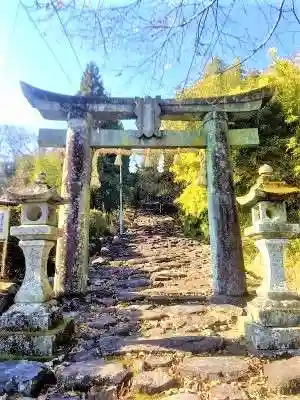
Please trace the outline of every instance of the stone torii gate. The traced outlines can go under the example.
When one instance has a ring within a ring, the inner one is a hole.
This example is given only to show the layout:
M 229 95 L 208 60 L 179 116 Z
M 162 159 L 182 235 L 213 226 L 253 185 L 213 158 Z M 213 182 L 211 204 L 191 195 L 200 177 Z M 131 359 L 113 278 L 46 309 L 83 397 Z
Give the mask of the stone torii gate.
M 260 89 L 238 95 L 222 97 L 183 100 L 154 98 L 111 98 L 72 96 L 53 93 L 36 88 L 22 82 L 22 91 L 29 102 L 46 119 L 68 122 L 68 130 L 39 129 L 39 146 L 44 147 L 66 147 L 66 152 L 63 175 L 62 196 L 69 198 L 69 204 L 61 209 L 59 225 L 64 233 L 57 243 L 56 275 L 54 287 L 56 295 L 79 293 L 86 291 L 88 264 L 89 202 L 90 196 L 91 148 L 206 148 L 209 222 L 211 249 L 213 284 L 214 295 L 241 296 L 246 292 L 245 276 L 241 241 L 230 158 L 230 146 L 259 145 L 258 129 L 254 127 L 243 129 L 229 129 L 234 123 L 249 120 L 271 96 L 268 89 Z M 203 120 L 202 128 L 197 132 L 160 131 L 161 120 Z M 137 130 L 93 130 L 93 120 L 123 120 L 136 119 Z

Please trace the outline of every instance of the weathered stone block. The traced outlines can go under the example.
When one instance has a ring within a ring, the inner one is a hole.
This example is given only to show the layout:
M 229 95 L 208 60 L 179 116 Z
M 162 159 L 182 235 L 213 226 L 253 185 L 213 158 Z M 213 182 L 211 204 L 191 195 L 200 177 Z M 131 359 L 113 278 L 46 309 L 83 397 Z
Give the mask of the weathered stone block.
M 90 390 L 87 396 L 87 400 L 117 400 L 118 398 L 118 390 L 117 386 L 113 385 L 107 387 L 103 387 L 93 386 Z
M 209 400 L 248 400 L 248 396 L 247 395 L 243 390 L 236 386 L 231 385 L 231 384 L 224 383 L 219 385 L 218 385 L 211 388 L 209 395 Z
M 55 382 L 54 374 L 43 364 L 39 362 L 21 360 L 23 361 L 8 361 L 0 362 L 0 395 L 19 393 L 25 396 L 36 396 L 45 384 L 50 384 Z
M 165 354 L 160 356 L 158 355 L 150 355 L 146 357 L 145 362 L 145 368 L 152 370 L 152 369 L 159 368 L 167 367 L 171 366 L 174 359 L 174 356 L 171 354 Z
M 271 390 L 278 391 L 282 393 L 299 393 L 300 389 L 300 356 L 296 357 L 293 357 L 287 360 L 280 360 L 269 363 L 264 366 L 264 373 L 268 380 L 268 385 Z
M 245 335 L 257 350 L 277 350 L 294 349 L 300 347 L 300 327 L 267 327 L 257 323 L 245 319 Z
M 296 300 L 273 300 L 266 298 L 257 298 L 249 303 L 247 309 L 248 313 L 248 317 L 257 323 L 261 324 L 265 326 L 276 327 L 291 327 L 300 326 L 300 301 Z
M 211 381 L 219 379 L 224 379 L 222 380 L 230 379 L 232 380 L 241 378 L 247 375 L 249 371 L 249 366 L 248 362 L 239 357 L 235 356 L 222 356 L 218 357 L 190 357 L 185 358 L 179 368 L 179 371 L 182 377 L 195 378 Z
M 94 360 L 89 360 L 72 363 L 66 366 L 61 366 L 56 370 L 56 374 L 58 386 L 67 390 L 72 390 L 76 389 L 81 390 L 85 390 L 93 386 L 106 385 L 112 385 L 119 386 L 125 381 L 129 379 L 132 375 L 131 371 L 125 368 L 121 363 L 115 362 L 106 363 L 103 359 L 98 359 Z
M 57 350 L 57 347 L 68 342 L 72 336 L 73 330 L 73 320 L 64 320 L 55 328 L 43 331 L 32 331 L 34 332 L 26 331 L 6 331 L 4 330 L 0 331 L 0 353 L 4 354 L 8 356 L 13 355 L 22 357 L 23 356 L 53 356 Z
M 5 313 L 0 317 L 0 330 L 11 330 L 15 331 L 26 330 L 34 331 L 39 330 L 44 330 L 54 328 L 58 323 L 62 321 L 62 315 L 61 311 L 57 307 L 52 304 L 48 303 L 42 304 L 15 304 Z
M 136 391 L 143 393 L 149 394 L 153 394 L 160 393 L 172 388 L 176 387 L 178 383 L 174 378 L 169 375 L 162 369 L 158 369 L 154 371 L 143 372 L 135 377 L 133 382 L 133 386 Z
M 55 386 L 54 388 L 53 386 L 48 389 L 46 393 L 43 393 L 38 396 L 38 400 L 82 400 L 82 394 L 79 392 L 72 391 L 66 392 L 62 390 L 60 390 Z M 24 398 L 21 400 L 30 400 L 28 399 L 24 399 Z
M 38 203 L 32 203 L 26 204 L 22 207 L 21 218 L 21 225 L 48 225 L 56 227 L 57 226 L 56 205 L 52 205 L 46 202 Z

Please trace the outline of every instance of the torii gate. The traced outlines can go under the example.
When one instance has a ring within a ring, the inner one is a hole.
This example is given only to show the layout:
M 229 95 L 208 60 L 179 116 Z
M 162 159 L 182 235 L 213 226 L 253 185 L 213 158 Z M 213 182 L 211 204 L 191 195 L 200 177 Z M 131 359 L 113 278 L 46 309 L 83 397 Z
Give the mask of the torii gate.
M 59 239 L 57 246 L 56 273 L 54 287 L 56 295 L 85 292 L 87 284 L 89 215 L 91 159 L 91 148 L 206 148 L 209 222 L 214 295 L 241 296 L 246 292 L 245 275 L 241 241 L 230 158 L 230 146 L 259 145 L 258 129 L 254 127 L 245 129 L 229 129 L 229 125 L 242 120 L 249 120 L 271 96 L 270 91 L 264 88 L 237 95 L 221 97 L 179 100 L 155 98 L 112 98 L 73 96 L 58 94 L 42 90 L 21 82 L 23 93 L 31 105 L 38 110 L 43 117 L 50 120 L 68 120 L 68 130 L 39 129 L 39 146 L 44 147 L 67 147 L 63 173 L 62 196 L 69 198 L 69 204 L 60 212 L 59 225 L 64 231 L 63 237 Z M 160 126 L 161 120 L 203 120 L 202 128 L 197 132 L 161 131 Z M 123 120 L 136 119 L 137 130 L 93 130 L 93 120 Z

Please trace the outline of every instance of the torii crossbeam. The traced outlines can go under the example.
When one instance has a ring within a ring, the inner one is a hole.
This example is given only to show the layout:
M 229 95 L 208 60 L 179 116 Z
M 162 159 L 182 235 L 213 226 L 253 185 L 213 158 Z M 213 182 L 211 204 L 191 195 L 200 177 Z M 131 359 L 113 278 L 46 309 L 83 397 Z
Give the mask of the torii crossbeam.
M 184 100 L 153 98 L 115 98 L 72 96 L 57 94 L 35 88 L 25 83 L 21 83 L 23 93 L 31 105 L 39 111 L 44 118 L 52 120 L 68 120 L 68 131 L 41 129 L 39 135 L 39 145 L 43 147 L 66 147 L 62 189 L 62 196 L 69 196 L 70 204 L 61 212 L 59 224 L 66 234 L 58 241 L 56 266 L 55 289 L 56 294 L 67 294 L 85 291 L 87 280 L 89 209 L 89 189 L 91 162 L 91 148 L 206 148 L 207 158 L 208 204 L 214 295 L 242 296 L 246 291 L 245 277 L 240 232 L 229 153 L 230 146 L 257 145 L 259 141 L 257 127 L 251 127 L 244 129 L 229 129 L 229 125 L 234 128 L 234 124 L 242 120 L 249 121 L 272 95 L 267 88 L 232 96 Z M 161 120 L 203 120 L 202 128 L 197 132 L 160 131 Z M 122 120 L 124 119 L 136 119 L 137 130 L 124 131 L 108 130 L 92 130 L 93 120 Z

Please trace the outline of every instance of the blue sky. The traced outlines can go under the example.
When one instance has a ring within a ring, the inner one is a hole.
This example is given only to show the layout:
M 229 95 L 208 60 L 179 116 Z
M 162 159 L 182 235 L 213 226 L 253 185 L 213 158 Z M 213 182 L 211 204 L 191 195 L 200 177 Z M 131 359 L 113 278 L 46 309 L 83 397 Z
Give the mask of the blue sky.
M 19 85 L 20 79 L 34 86 L 56 92 L 74 94 L 78 89 L 82 72 L 66 39 L 57 20 L 40 28 L 46 32 L 46 37 L 60 63 L 61 63 L 69 78 L 64 75 L 26 14 L 22 8 L 18 6 L 19 0 L 0 0 L 0 87 L 1 91 L 0 102 L 0 124 L 7 124 L 26 125 L 34 128 L 54 126 L 52 122 L 43 120 L 36 111 L 32 109 L 23 97 Z M 175 92 L 175 87 L 184 77 L 187 67 L 187 60 L 183 59 L 180 65 L 168 65 L 163 83 L 159 88 L 149 85 L 149 74 L 145 73 L 138 76 L 129 83 L 129 79 L 132 75 L 132 71 L 124 71 L 121 76 L 117 76 L 116 69 L 127 61 L 135 61 L 134 51 L 123 48 L 111 54 L 109 59 L 105 60 L 100 48 L 97 52 L 82 48 L 81 44 L 75 41 L 73 43 L 83 68 L 90 60 L 94 60 L 99 66 L 102 73 L 104 84 L 106 88 L 112 96 L 128 96 L 160 95 L 164 97 L 172 97 Z M 300 42 L 299 25 L 294 27 L 287 21 L 283 21 L 278 30 L 278 36 L 271 40 L 267 47 L 277 47 L 280 56 L 289 56 L 300 49 L 300 45 L 296 44 Z M 250 7 L 246 16 L 235 15 L 237 19 L 242 18 L 253 35 L 264 36 L 264 24 L 255 11 L 257 1 L 247 0 L 246 4 Z M 267 49 L 264 49 L 247 63 L 247 67 L 262 69 L 266 67 L 268 63 Z M 226 58 L 226 54 L 216 47 L 216 55 Z M 243 57 L 246 53 L 246 49 L 235 55 Z M 239 35 L 238 28 L 233 26 L 234 34 Z M 24 0 L 24 4 L 32 4 L 32 1 Z

